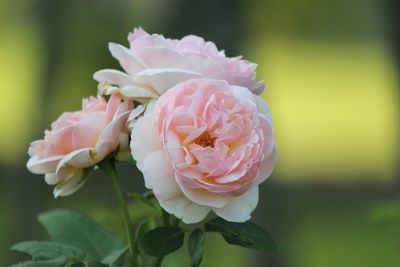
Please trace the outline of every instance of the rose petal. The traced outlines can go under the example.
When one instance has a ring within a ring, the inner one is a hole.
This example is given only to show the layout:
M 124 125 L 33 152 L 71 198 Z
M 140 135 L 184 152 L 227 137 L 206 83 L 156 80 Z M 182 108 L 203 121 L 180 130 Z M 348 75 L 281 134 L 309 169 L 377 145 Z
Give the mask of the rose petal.
M 52 173 L 56 171 L 57 166 L 59 162 L 63 157 L 64 156 L 56 156 L 45 158 L 40 158 L 37 156 L 33 156 L 28 160 L 27 165 L 27 167 L 29 171 L 33 173 L 38 174 Z
M 213 208 L 213 211 L 220 217 L 228 221 L 235 222 L 244 222 L 250 219 L 251 212 L 256 208 L 258 201 L 258 196 L 259 192 L 258 187 L 254 187 L 246 192 L 242 195 L 237 197 L 234 197 L 230 199 L 228 204 L 221 208 Z
M 277 159 L 277 152 L 276 145 L 274 145 L 272 153 L 261 163 L 258 177 L 253 183 L 254 187 L 258 185 L 267 179 L 271 174 L 274 168 L 275 163 Z
M 258 109 L 259 112 L 266 116 L 270 123 L 272 123 L 272 114 L 271 110 L 266 102 L 261 98 L 257 96 L 255 96 L 256 101 Z
M 59 196 L 66 196 L 70 195 L 74 193 L 82 187 L 89 177 L 89 176 L 93 170 L 93 168 L 88 168 L 84 169 L 74 168 L 73 170 L 69 171 L 70 175 L 68 179 L 58 184 L 57 185 L 54 189 L 53 193 L 55 198 Z
M 157 68 L 148 69 L 144 70 L 137 74 L 134 78 L 135 82 L 146 84 L 148 84 L 160 95 L 164 94 L 168 89 L 181 82 L 189 80 L 195 78 L 202 77 L 199 73 L 182 69 L 164 68 L 166 69 Z
M 79 124 L 74 127 L 72 131 L 72 140 L 64 140 L 66 142 L 70 142 L 72 141 L 73 149 L 78 149 L 90 147 L 95 147 L 96 143 L 104 128 L 108 124 L 109 120 L 104 112 L 96 112 L 94 113 L 85 114 L 85 115 L 79 123 Z
M 189 70 L 193 70 L 193 66 L 191 60 L 187 57 L 172 49 L 167 47 L 154 46 L 152 47 L 147 47 L 140 51 L 140 56 L 147 65 L 151 68 L 172 68 Z
M 46 173 L 45 176 L 45 182 L 50 185 L 54 185 L 58 183 L 59 181 L 57 177 L 56 173 Z
M 140 98 L 154 98 L 158 97 L 158 94 L 156 93 L 151 89 L 147 87 L 138 85 L 139 86 L 130 85 L 128 86 L 124 86 L 120 88 L 120 93 L 126 97 L 131 99 Z
M 131 143 L 130 145 L 132 153 L 133 158 L 136 160 L 138 169 L 143 171 L 143 162 L 146 157 L 151 153 L 162 149 L 159 141 L 156 135 L 153 122 L 153 115 L 149 114 L 140 118 L 134 123 L 131 136 Z
M 127 74 L 121 71 L 116 70 L 112 69 L 104 69 L 98 71 L 94 73 L 93 78 L 97 81 L 101 83 L 104 82 L 115 85 L 122 86 L 128 85 L 132 83 L 132 77 Z
M 138 57 L 135 56 L 130 50 L 123 46 L 119 44 L 113 43 L 109 43 L 109 49 L 113 57 L 117 59 L 124 70 L 129 74 L 133 75 L 139 72 L 147 67 L 143 60 Z
M 203 220 L 211 210 L 209 207 L 201 206 L 194 203 L 189 200 L 182 194 L 172 199 L 166 200 L 159 200 L 160 206 L 166 211 L 171 214 L 180 219 L 187 224 L 197 223 Z
M 75 168 L 86 168 L 94 165 L 98 162 L 93 158 L 92 153 L 90 148 L 81 148 L 83 149 L 76 150 L 70 153 L 61 159 L 57 167 L 57 168 L 56 172 L 59 177 L 63 177 L 63 179 L 68 177 L 69 174 L 64 174 L 64 169 L 68 167 L 69 166 L 71 166 Z
M 168 159 L 164 154 L 162 150 L 157 151 L 153 152 L 146 156 L 143 162 L 143 173 L 145 184 L 148 189 L 152 189 L 157 199 L 161 199 L 166 200 L 174 198 L 182 193 L 180 189 L 174 180 L 175 171 L 172 167 L 171 163 Z
M 105 127 L 101 133 L 93 150 L 93 157 L 98 160 L 102 160 L 107 154 L 111 153 L 114 148 L 118 145 L 118 140 L 119 134 L 125 126 L 125 124 L 130 113 L 130 111 L 126 111 L 126 112 L 122 114 L 118 117 L 114 119 Z M 109 148 L 108 150 L 104 150 L 106 143 Z
M 192 201 L 197 204 L 214 208 L 220 208 L 224 206 L 228 203 L 228 201 L 226 197 L 222 195 L 217 193 L 213 193 L 203 189 L 191 189 L 184 186 L 182 180 L 186 178 L 182 177 L 179 173 L 176 173 L 175 178 L 185 196 Z

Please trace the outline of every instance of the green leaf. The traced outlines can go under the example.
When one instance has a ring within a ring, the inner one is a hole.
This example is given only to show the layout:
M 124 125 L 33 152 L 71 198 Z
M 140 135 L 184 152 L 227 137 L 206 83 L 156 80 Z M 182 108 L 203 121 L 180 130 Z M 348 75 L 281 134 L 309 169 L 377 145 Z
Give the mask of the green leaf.
M 152 217 L 148 217 L 150 218 L 145 219 L 142 221 L 141 221 L 136 230 L 135 237 L 135 242 L 137 245 L 136 249 L 139 250 L 139 242 L 137 241 L 141 240 L 141 239 L 145 233 L 156 228 L 156 223 L 154 218 Z
M 67 261 L 67 257 L 61 257 L 56 259 L 41 261 L 29 261 L 23 262 L 16 264 L 15 264 L 10 267 L 62 267 Z
M 92 262 L 88 262 L 84 264 L 84 267 L 107 267 L 111 265 L 106 265 L 102 263 L 95 261 L 90 261 Z
M 196 267 L 200 266 L 203 256 L 204 247 L 205 231 L 202 229 L 197 229 L 193 230 L 189 237 L 188 242 L 188 246 L 190 258 L 190 267 Z
M 117 238 L 94 221 L 85 215 L 78 212 L 67 210 L 54 210 L 43 213 L 38 216 L 39 221 L 44 227 L 53 241 L 66 244 L 80 248 L 85 251 L 86 255 L 85 259 L 90 260 L 95 260 L 99 261 L 106 257 L 118 249 L 120 249 L 125 246 L 122 241 Z
M 255 250 L 266 251 L 276 251 L 277 247 L 271 236 L 263 229 L 259 226 L 249 221 L 243 223 L 239 223 L 229 222 L 224 220 L 220 218 L 216 218 L 206 223 L 206 231 L 218 232 L 221 234 L 227 243 L 237 245 L 251 249 Z
M 125 246 L 125 247 L 118 249 L 113 252 L 104 258 L 101 262 L 102 263 L 108 265 L 115 265 L 119 266 L 122 259 L 125 254 L 128 250 L 128 246 Z
M 149 255 L 156 257 L 160 257 L 166 255 L 175 251 L 180 248 L 183 244 L 184 238 L 184 233 L 182 229 L 178 227 L 160 227 L 145 233 L 139 242 L 139 249 Z
M 68 245 L 63 244 L 54 242 L 38 241 L 26 241 L 14 245 L 10 249 L 14 251 L 20 252 L 31 256 L 35 260 L 46 260 L 58 258 L 63 256 L 68 257 L 72 257 L 82 259 L 84 258 L 85 254 L 81 249 Z

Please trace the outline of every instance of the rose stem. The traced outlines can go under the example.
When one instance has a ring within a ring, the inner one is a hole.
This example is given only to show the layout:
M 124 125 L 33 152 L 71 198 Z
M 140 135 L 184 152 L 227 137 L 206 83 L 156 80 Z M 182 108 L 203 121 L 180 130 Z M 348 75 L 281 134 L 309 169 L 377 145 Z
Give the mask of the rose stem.
M 128 210 L 126 201 L 122 190 L 119 181 L 115 164 L 114 159 L 110 158 L 112 159 L 107 159 L 102 162 L 99 167 L 104 170 L 111 181 L 116 195 L 117 201 L 120 207 L 123 214 L 124 223 L 125 231 L 129 246 L 129 250 L 134 266 L 139 266 L 138 259 L 135 251 L 135 247 L 132 229 L 132 225 Z

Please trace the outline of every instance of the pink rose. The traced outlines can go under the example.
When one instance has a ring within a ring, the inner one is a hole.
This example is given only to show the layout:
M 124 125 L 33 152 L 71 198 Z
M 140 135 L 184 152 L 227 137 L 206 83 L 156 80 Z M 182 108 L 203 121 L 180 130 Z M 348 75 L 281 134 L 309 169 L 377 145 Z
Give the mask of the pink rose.
M 110 43 L 109 48 L 112 54 L 119 62 L 126 73 L 117 70 L 109 69 L 100 70 L 94 74 L 94 79 L 99 82 L 99 91 L 103 94 L 121 93 L 125 98 L 145 102 L 149 99 L 156 98 L 165 93 L 168 89 L 181 82 L 194 78 L 208 78 L 226 80 L 229 84 L 243 86 L 256 94 L 260 94 L 264 89 L 264 84 L 260 81 L 255 80 L 257 65 L 239 57 L 230 58 L 225 56 L 224 51 L 219 51 L 214 43 L 207 41 L 200 37 L 192 35 L 187 36 L 179 40 L 165 38 L 161 35 L 155 34 L 151 35 L 140 28 L 136 28 L 128 37 L 130 49 L 118 44 Z
M 212 210 L 219 216 L 229 221 L 240 222 L 248 220 L 258 201 L 258 185 L 271 174 L 276 158 L 276 149 L 270 111 L 263 100 L 244 87 L 232 86 L 221 80 L 195 79 L 176 85 L 159 98 L 152 111 L 137 120 L 132 129 L 131 151 L 139 169 L 143 172 L 146 187 L 152 189 L 161 206 L 168 212 L 173 214 L 187 224 L 201 221 Z
M 129 101 L 122 102 L 120 97 L 113 95 L 108 102 L 102 97 L 92 97 L 83 100 L 83 109 L 80 111 L 63 113 L 51 126 L 51 130 L 46 130 L 44 140 L 38 140 L 31 143 L 29 150 L 30 159 L 27 164 L 27 168 L 33 173 L 38 174 L 45 174 L 45 181 L 50 185 L 56 185 L 54 191 L 54 196 L 66 196 L 71 194 L 78 190 L 86 181 L 88 176 L 92 171 L 94 166 L 115 150 L 119 144 L 121 152 L 129 148 L 129 136 L 125 125 L 130 112 L 134 105 Z

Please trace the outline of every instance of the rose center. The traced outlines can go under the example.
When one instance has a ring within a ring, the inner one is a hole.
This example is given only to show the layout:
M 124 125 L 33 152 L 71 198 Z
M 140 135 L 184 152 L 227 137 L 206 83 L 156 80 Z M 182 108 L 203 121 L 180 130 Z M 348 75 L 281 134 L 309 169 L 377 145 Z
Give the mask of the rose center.
M 211 134 L 207 131 L 206 130 L 203 134 L 198 137 L 193 141 L 194 143 L 203 147 L 210 147 L 214 148 L 214 142 L 216 138 L 211 136 Z

